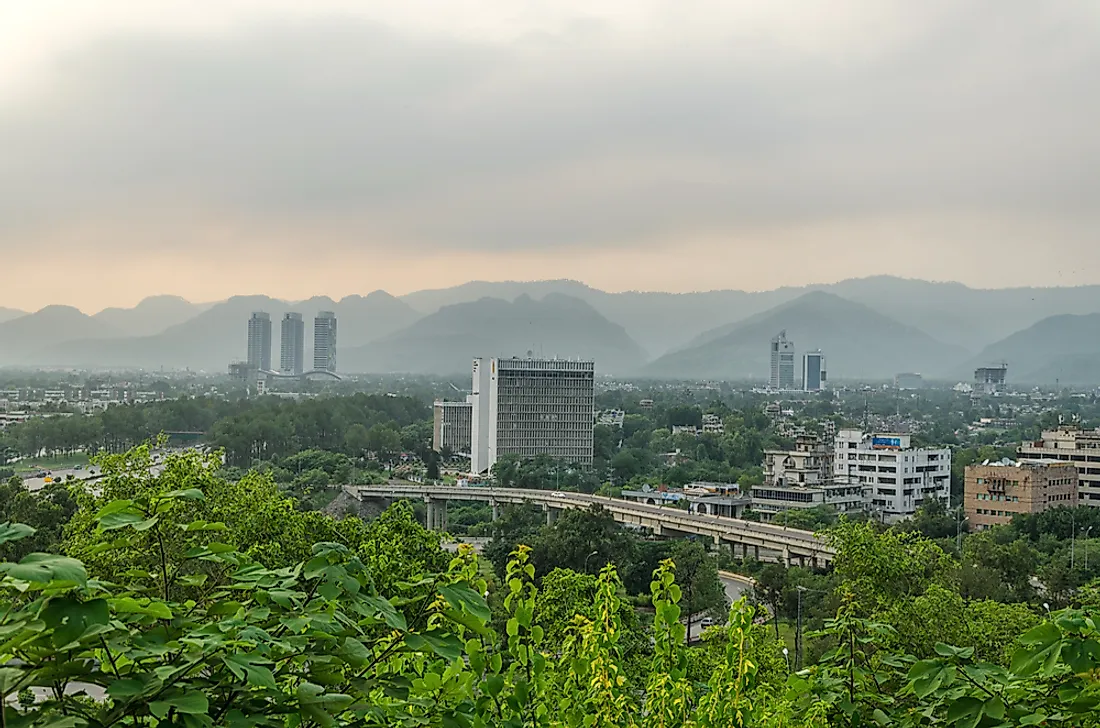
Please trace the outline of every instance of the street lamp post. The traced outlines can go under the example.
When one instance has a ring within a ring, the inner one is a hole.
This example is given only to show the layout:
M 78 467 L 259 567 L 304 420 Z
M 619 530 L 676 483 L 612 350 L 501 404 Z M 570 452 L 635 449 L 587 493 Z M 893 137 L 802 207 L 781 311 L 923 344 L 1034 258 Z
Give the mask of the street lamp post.
M 1088 558 L 1089 552 L 1088 543 L 1089 535 L 1093 527 L 1090 525 L 1089 527 L 1083 530 L 1085 542 L 1084 545 L 1084 569 L 1087 575 L 1088 569 Z
M 962 529 L 963 524 L 968 521 L 968 517 L 962 517 L 962 508 L 960 507 L 958 512 L 957 521 L 957 533 L 956 540 L 957 550 L 961 553 Z
M 588 563 L 590 558 L 597 555 L 599 551 L 595 550 L 587 555 L 584 562 L 584 573 L 588 574 Z
M 1076 534 L 1075 513 L 1075 508 L 1071 510 L 1071 571 L 1075 569 L 1075 538 Z

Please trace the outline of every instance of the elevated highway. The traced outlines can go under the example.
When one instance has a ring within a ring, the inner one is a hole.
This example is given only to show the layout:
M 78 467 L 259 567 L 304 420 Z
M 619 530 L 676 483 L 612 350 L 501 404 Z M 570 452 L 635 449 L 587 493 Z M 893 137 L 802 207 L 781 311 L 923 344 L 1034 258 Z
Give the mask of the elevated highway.
M 717 545 L 728 544 L 736 556 L 753 556 L 758 559 L 824 567 L 831 564 L 835 551 L 822 539 L 807 531 L 725 517 L 685 512 L 677 508 L 584 494 L 541 490 L 444 486 L 391 483 L 384 485 L 344 485 L 344 492 L 357 499 L 422 500 L 428 505 L 428 527 L 437 530 L 446 530 L 446 503 L 450 501 L 477 501 L 492 504 L 494 520 L 501 504 L 532 504 L 542 506 L 549 524 L 560 510 L 588 508 L 598 503 L 621 524 L 646 528 L 656 535 L 680 536 L 695 535 L 710 539 Z

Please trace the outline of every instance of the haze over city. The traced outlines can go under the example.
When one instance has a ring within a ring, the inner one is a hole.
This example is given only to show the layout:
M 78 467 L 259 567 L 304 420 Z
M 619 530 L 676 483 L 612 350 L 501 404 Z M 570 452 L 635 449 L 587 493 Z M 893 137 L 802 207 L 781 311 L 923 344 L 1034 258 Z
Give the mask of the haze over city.
M 277 2 L 60 1 L 6 4 L 0 11 L 0 246 L 5 272 L 0 305 L 29 311 L 60 302 L 90 313 L 167 292 L 201 303 L 254 292 L 292 300 L 384 290 L 397 294 L 477 280 L 572 278 L 606 290 L 760 290 L 879 274 L 960 282 L 979 287 L 1080 285 L 1100 282 L 1096 81 L 1100 74 L 1100 6 L 1084 2 L 832 2 L 828 3 L 672 2 Z

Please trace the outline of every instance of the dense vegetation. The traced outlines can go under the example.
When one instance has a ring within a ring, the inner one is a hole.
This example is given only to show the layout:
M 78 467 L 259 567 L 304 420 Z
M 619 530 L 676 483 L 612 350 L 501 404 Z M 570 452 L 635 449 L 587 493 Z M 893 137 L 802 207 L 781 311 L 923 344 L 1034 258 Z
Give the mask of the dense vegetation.
M 376 446 L 399 451 L 402 443 L 401 428 L 429 421 L 429 407 L 412 398 L 361 394 L 346 397 L 333 397 L 295 401 L 269 397 L 254 399 L 187 398 L 153 403 L 114 406 L 95 414 L 35 418 L 14 427 L 0 439 L 0 446 L 12 454 L 33 457 L 44 451 L 50 455 L 78 451 L 120 453 L 167 432 L 205 432 L 209 443 L 225 450 L 229 464 L 247 467 L 256 461 L 285 457 L 309 448 L 356 454 Z M 414 441 L 421 447 L 427 444 L 419 431 Z
M 74 491 L 73 504 L 47 493 L 41 511 L 23 506 L 21 513 L 44 525 L 71 507 L 58 544 L 47 534 L 32 548 L 19 548 L 41 534 L 14 521 L 0 526 L 0 692 L 5 726 L 57 725 L 234 726 L 586 726 L 726 728 L 730 726 L 1097 726 L 1100 654 L 1095 618 L 1100 599 L 1094 584 L 1069 593 L 1070 609 L 1057 612 L 969 597 L 960 591 L 961 562 L 917 530 L 880 532 L 872 523 L 840 522 L 828 533 L 838 551 L 833 574 L 810 574 L 836 606 L 809 639 L 803 670 L 789 664 L 772 625 L 757 623 L 764 614 L 744 600 L 731 606 L 728 625 L 711 628 L 700 646 L 684 644 L 696 543 L 657 545 L 646 588 L 649 609 L 634 609 L 625 582 L 645 582 L 639 553 L 629 560 L 608 553 L 597 568 L 578 561 L 592 541 L 630 548 L 612 528 L 597 537 L 544 527 L 528 531 L 534 545 L 514 545 L 497 575 L 466 548 L 449 557 L 440 547 L 440 536 L 417 525 L 409 508 L 398 504 L 370 523 L 299 510 L 264 473 L 226 480 L 217 456 L 194 453 L 171 457 L 162 473 L 150 476 L 148 447 L 100 459 L 107 476 L 94 491 Z M 762 602 L 778 604 L 787 597 L 770 595 L 772 567 L 763 567 L 759 591 Z M 604 518 L 595 512 L 572 516 L 587 530 Z M 1050 525 L 1020 522 L 1021 534 Z M 562 563 L 547 571 L 548 557 Z

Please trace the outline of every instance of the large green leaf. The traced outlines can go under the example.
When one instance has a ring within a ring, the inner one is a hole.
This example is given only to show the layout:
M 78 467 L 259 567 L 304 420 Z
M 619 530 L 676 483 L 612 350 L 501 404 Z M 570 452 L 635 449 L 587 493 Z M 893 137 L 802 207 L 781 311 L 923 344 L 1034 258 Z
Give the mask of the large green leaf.
M 0 545 L 5 543 L 22 539 L 34 534 L 36 530 L 27 524 L 17 523 L 5 522 L 0 525 Z
M 72 597 L 65 596 L 52 598 L 42 612 L 41 617 L 46 626 L 52 629 L 54 645 L 59 649 L 76 642 L 94 627 L 106 627 L 110 619 L 110 613 L 107 601 L 103 598 L 82 602 Z
M 439 586 L 439 591 L 450 604 L 456 608 L 464 609 L 484 622 L 490 621 L 491 611 L 483 596 L 466 585 L 457 584 Z
M 122 510 L 124 511 L 113 512 L 103 515 L 99 518 L 100 526 L 104 531 L 115 530 L 143 523 L 146 519 L 143 514 L 135 510 Z
M 133 613 L 151 616 L 161 619 L 172 619 L 173 615 L 170 608 L 164 602 L 148 599 L 139 600 L 129 597 L 123 597 L 110 600 L 111 607 L 117 613 Z
M 190 488 L 171 491 L 160 496 L 161 499 L 170 500 L 180 499 L 189 500 L 204 500 L 205 496 L 202 491 L 196 488 Z
M 379 615 L 380 615 L 387 625 L 395 629 L 403 631 L 407 630 L 407 624 L 403 615 L 397 611 L 389 601 L 381 597 L 367 596 L 363 596 L 362 600 Z
M 167 715 L 170 708 L 174 708 L 178 713 L 199 715 L 206 714 L 209 710 L 208 698 L 196 689 L 157 701 L 149 703 L 150 710 L 155 716 L 162 719 Z
M 259 663 L 264 662 L 263 658 L 257 655 L 237 653 L 237 654 L 223 656 L 222 661 L 238 679 L 246 680 L 249 684 L 255 687 L 276 688 L 276 684 L 271 670 Z
M 52 581 L 69 582 L 82 586 L 87 586 L 87 573 L 82 563 L 74 559 L 53 554 L 37 553 L 32 553 L 23 558 L 20 562 L 16 563 L 5 562 L 0 564 L 0 574 L 6 574 L 16 579 L 31 582 L 47 583 Z

